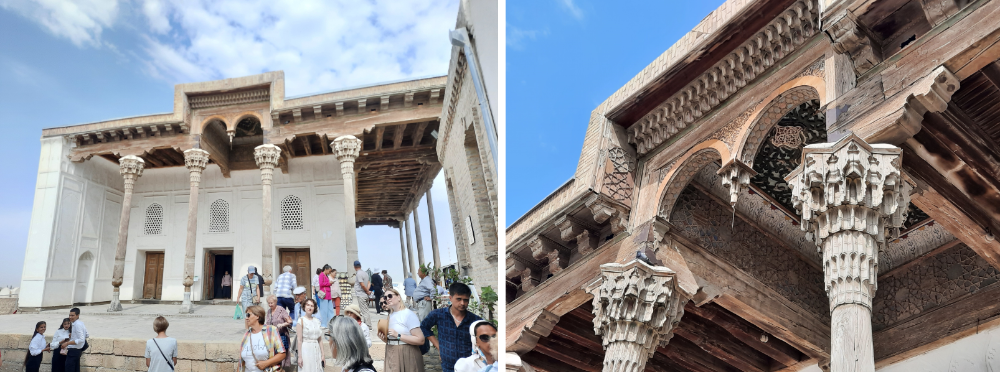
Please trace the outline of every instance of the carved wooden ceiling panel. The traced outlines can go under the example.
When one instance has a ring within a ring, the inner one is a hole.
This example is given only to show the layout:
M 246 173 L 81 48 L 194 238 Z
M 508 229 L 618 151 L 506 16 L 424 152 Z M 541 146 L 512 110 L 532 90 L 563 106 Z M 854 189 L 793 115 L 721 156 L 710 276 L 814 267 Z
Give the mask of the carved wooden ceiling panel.
M 751 182 L 773 198 L 788 210 L 794 210 L 791 200 L 791 190 L 785 182 L 784 177 L 797 167 L 801 160 L 802 149 L 805 145 L 826 142 L 827 138 L 825 115 L 820 108 L 820 103 L 817 99 L 802 104 L 785 114 L 765 138 L 753 162 L 753 168 L 758 174 L 752 178 Z

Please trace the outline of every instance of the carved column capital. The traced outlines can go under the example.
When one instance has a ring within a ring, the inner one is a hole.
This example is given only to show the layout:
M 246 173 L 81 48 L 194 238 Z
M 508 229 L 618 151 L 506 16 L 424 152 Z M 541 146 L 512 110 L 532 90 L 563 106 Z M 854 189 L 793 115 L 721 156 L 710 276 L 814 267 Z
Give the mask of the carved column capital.
M 255 147 L 254 151 L 254 155 L 257 166 L 261 169 L 262 175 L 262 182 L 267 185 L 270 185 L 273 177 L 273 169 L 277 166 L 281 156 L 281 149 L 275 145 L 271 144 L 266 144 Z
M 871 300 L 877 287 L 878 259 L 878 248 L 886 243 L 886 229 L 892 229 L 894 237 L 905 220 L 905 214 L 909 203 L 911 186 L 903 177 L 901 168 L 902 150 L 892 145 L 880 144 L 870 145 L 854 134 L 837 142 L 811 145 L 803 150 L 803 163 L 786 177 L 792 190 L 792 203 L 802 217 L 801 227 L 820 249 L 823 256 L 826 288 L 830 301 L 831 310 L 842 304 L 855 303 L 871 309 Z
M 120 174 L 122 175 L 125 182 L 125 187 L 127 190 L 131 190 L 134 184 L 135 180 L 141 176 L 144 169 L 144 160 L 135 155 L 127 155 L 119 158 L 120 168 Z
M 722 185 L 730 190 L 730 201 L 731 205 L 735 206 L 738 200 L 739 194 L 747 189 L 750 183 L 750 178 L 758 174 L 751 167 L 738 160 L 734 160 L 724 166 L 716 173 L 722 176 Z
M 192 185 L 200 184 L 201 174 L 207 166 L 209 159 L 209 154 L 207 151 L 200 149 L 189 149 L 184 151 L 185 166 L 189 171 Z
M 856 74 L 860 76 L 872 68 L 882 60 L 879 42 L 867 28 L 857 20 L 855 16 L 847 10 L 843 10 L 824 20 L 824 25 L 828 25 L 824 31 L 833 39 L 833 47 L 836 53 L 849 55 L 853 63 Z
M 351 163 L 351 169 L 353 169 L 353 164 L 355 160 L 359 155 L 362 147 L 362 141 L 354 136 L 352 135 L 346 135 L 337 138 L 332 142 L 336 158 L 342 163 L 342 169 L 344 163 Z
M 600 277 L 587 290 L 593 297 L 595 334 L 602 336 L 605 353 L 603 372 L 631 372 L 644 370 L 646 362 L 654 353 L 657 346 L 668 341 L 673 335 L 672 331 L 683 315 L 683 300 L 678 289 L 674 271 L 664 267 L 654 267 L 640 261 L 634 260 L 626 264 L 611 263 L 602 265 Z

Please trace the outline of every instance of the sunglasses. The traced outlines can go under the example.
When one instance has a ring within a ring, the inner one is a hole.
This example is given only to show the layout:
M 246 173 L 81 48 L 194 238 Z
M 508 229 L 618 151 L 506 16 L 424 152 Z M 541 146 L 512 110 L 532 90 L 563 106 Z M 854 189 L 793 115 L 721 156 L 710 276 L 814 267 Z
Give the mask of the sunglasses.
M 495 338 L 498 336 L 494 335 L 487 335 L 483 334 L 485 335 L 479 335 L 478 337 L 480 341 L 485 342 L 490 342 L 490 340 Z
M 392 299 L 394 296 L 394 294 L 386 294 L 385 296 L 384 294 L 384 298 L 388 299 Z

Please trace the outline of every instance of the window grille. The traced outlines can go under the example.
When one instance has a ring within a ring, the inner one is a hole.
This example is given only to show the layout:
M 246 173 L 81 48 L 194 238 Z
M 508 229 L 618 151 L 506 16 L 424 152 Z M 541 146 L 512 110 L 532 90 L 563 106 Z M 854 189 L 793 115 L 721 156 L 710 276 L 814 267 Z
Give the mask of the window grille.
M 209 232 L 229 232 L 229 205 L 225 200 L 219 199 L 210 204 L 209 214 L 210 212 L 209 221 Z
M 281 220 L 282 230 L 298 230 L 303 229 L 303 212 L 301 199 L 293 195 L 285 197 L 281 202 L 280 205 Z
M 144 228 L 145 235 L 158 235 L 162 234 L 164 208 L 159 203 L 153 203 L 147 207 Z

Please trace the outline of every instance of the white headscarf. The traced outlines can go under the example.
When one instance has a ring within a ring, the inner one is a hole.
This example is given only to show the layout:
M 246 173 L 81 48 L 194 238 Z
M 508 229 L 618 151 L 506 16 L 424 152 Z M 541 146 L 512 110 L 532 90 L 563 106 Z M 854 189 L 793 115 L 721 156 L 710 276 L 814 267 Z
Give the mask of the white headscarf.
M 488 322 L 485 320 L 477 320 L 472 323 L 469 328 L 470 333 L 472 342 L 472 356 L 479 357 L 483 355 L 477 344 L 477 340 L 475 332 L 476 332 L 476 328 L 478 324 Z

